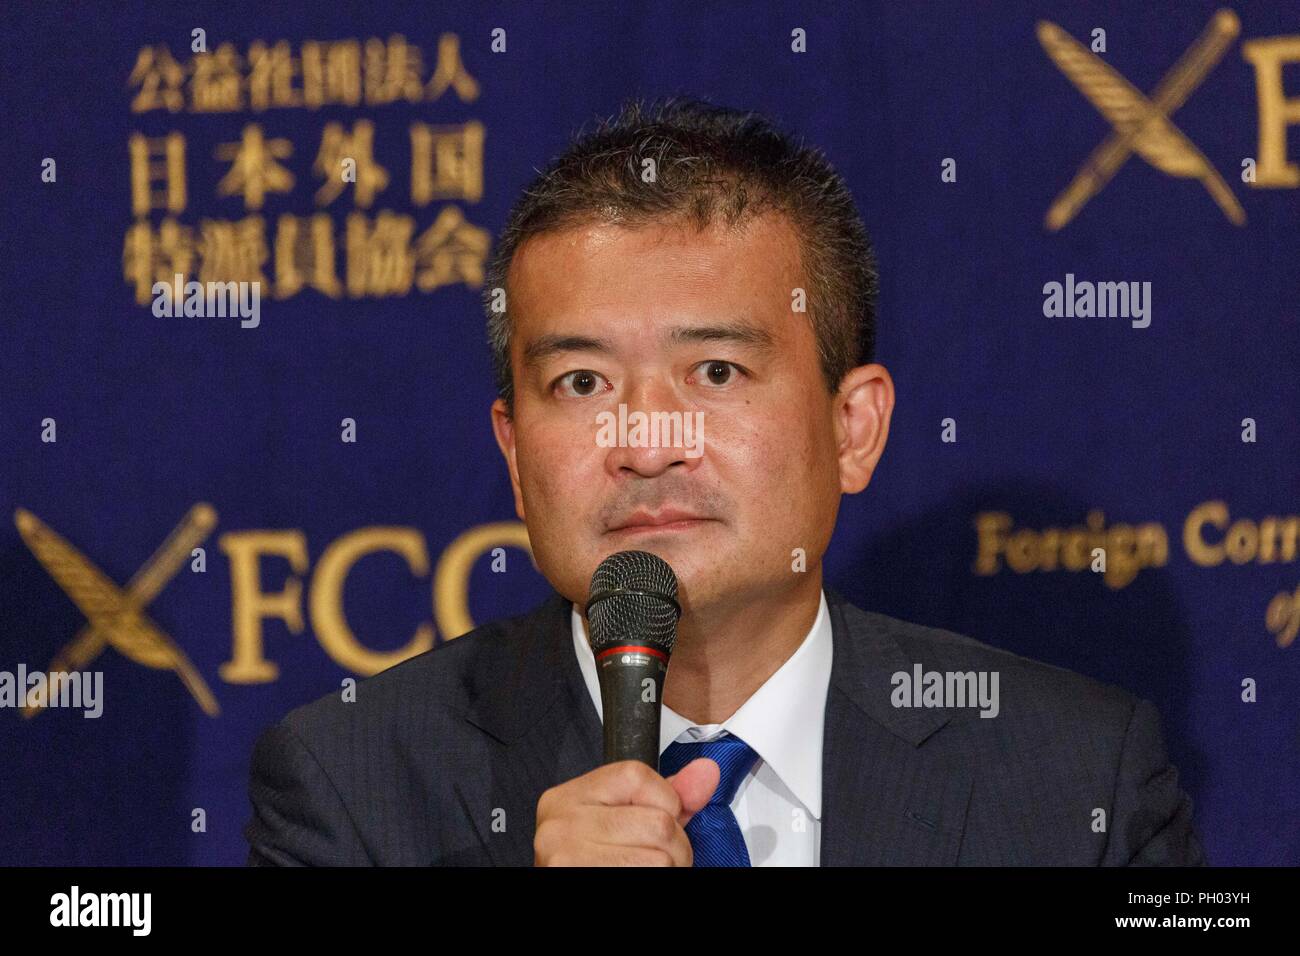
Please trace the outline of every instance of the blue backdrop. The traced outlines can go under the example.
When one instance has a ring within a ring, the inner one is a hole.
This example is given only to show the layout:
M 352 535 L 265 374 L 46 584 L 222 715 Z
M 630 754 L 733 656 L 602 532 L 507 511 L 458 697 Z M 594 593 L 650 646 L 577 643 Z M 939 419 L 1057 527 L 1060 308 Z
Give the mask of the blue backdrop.
M 860 606 L 953 630 L 1124 686 L 1158 704 L 1212 864 L 1300 863 L 1300 650 L 1293 644 L 1300 615 L 1300 256 L 1300 121 L 1286 119 L 1300 96 L 1300 16 L 1295 5 L 1243 4 L 1224 14 L 1205 3 L 795 4 L 407 4 L 382 0 L 363 4 L 151 6 L 8 4 L 3 15 L 3 316 L 0 320 L 0 671 L 48 669 L 60 657 L 104 673 L 104 714 L 89 720 L 73 709 L 0 710 L 0 863 L 242 863 L 248 757 L 257 733 L 292 708 L 479 622 L 532 607 L 548 590 L 529 558 L 487 416 L 493 392 L 480 308 L 481 266 L 517 193 L 578 127 L 629 97 L 687 93 L 766 113 L 822 148 L 850 183 L 877 248 L 882 276 L 878 357 L 893 373 L 899 398 L 883 463 L 866 493 L 844 501 L 826 578 Z M 173 277 L 261 282 L 260 322 L 153 314 L 152 284 Z M 1045 315 L 1045 284 L 1150 281 L 1150 320 Z M 357 160 L 355 183 L 327 175 L 344 157 Z M 1107 548 L 1106 574 L 1090 569 L 1092 547 Z M 507 573 L 490 570 L 494 547 L 506 548 Z

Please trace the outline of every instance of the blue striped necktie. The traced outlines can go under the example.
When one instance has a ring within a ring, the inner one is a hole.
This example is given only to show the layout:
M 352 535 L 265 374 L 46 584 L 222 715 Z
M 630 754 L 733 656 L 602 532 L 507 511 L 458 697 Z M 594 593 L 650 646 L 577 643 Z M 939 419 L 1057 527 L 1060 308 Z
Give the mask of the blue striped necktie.
M 738 737 L 725 733 L 716 739 L 705 742 L 673 742 L 660 757 L 660 775 L 670 777 L 693 760 L 704 756 L 714 760 L 720 768 L 720 781 L 708 804 L 693 816 L 685 827 L 694 855 L 694 867 L 750 866 L 751 862 L 738 822 L 730 806 L 740 784 L 757 760 L 758 754 Z

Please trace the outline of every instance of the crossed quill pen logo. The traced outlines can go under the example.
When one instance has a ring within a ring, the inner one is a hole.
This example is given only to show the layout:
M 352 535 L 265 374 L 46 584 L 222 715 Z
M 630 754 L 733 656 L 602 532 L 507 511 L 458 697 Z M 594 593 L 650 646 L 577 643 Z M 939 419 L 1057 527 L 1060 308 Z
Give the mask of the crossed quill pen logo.
M 1108 64 L 1054 23 L 1042 21 L 1036 26 L 1039 42 L 1061 71 L 1115 128 L 1093 151 L 1073 179 L 1053 203 L 1044 219 L 1047 230 L 1055 232 L 1069 223 L 1089 199 L 1101 190 L 1134 152 L 1168 176 L 1199 179 L 1226 216 L 1235 226 L 1245 224 L 1245 212 L 1218 172 L 1170 118 L 1202 82 L 1240 33 L 1240 21 L 1233 11 L 1225 9 L 1217 11 L 1208 25 L 1147 98 Z
M 131 660 L 148 667 L 175 671 L 205 713 L 215 717 L 221 712 L 216 699 L 188 657 L 143 610 L 159 594 L 190 557 L 193 548 L 205 540 L 215 526 L 218 516 L 211 504 L 196 503 L 124 588 L 120 588 L 88 558 L 28 510 L 18 508 L 14 523 L 27 546 L 88 620 L 73 639 L 56 655 L 48 670 L 52 673 L 83 669 L 109 645 Z M 43 708 L 24 703 L 21 712 L 29 719 Z

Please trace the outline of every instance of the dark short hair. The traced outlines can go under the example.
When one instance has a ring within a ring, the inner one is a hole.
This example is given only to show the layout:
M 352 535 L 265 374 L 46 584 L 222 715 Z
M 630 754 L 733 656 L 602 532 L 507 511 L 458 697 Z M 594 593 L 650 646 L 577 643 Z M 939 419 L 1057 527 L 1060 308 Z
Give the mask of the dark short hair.
M 653 222 L 683 220 L 702 230 L 719 218 L 729 227 L 770 210 L 785 214 L 800 235 L 800 258 L 808 283 L 807 302 L 826 384 L 833 394 L 850 368 L 873 361 L 878 278 L 871 243 L 847 186 L 821 152 L 792 139 L 759 114 L 718 107 L 699 99 L 674 97 L 645 107 L 639 99 L 625 102 L 617 116 L 601 121 L 591 134 L 582 133 L 529 185 L 513 207 L 485 275 L 484 301 L 498 393 L 513 413 L 513 382 L 509 351 L 511 328 L 508 290 L 503 311 L 493 310 L 497 289 L 506 290 L 506 275 L 515 254 L 527 237 L 597 221 L 634 227 Z M 643 160 L 654 159 L 655 181 L 642 181 Z

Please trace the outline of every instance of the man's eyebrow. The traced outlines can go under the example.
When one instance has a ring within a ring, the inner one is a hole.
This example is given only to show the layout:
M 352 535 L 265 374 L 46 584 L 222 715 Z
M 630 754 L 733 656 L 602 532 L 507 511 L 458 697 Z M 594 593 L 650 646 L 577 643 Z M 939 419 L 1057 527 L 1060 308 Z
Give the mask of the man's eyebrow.
M 738 321 L 702 326 L 676 326 L 669 331 L 669 339 L 675 344 L 715 342 L 733 342 L 754 347 L 763 351 L 771 350 L 774 346 L 773 335 L 761 327 Z
M 556 334 L 545 334 L 530 342 L 524 349 L 523 362 L 524 366 L 537 366 L 550 357 L 564 352 L 583 351 L 609 354 L 614 351 L 613 345 L 607 340 L 578 335 Z
M 672 344 L 716 342 L 734 342 L 766 351 L 774 347 L 773 336 L 763 328 L 738 321 L 699 326 L 676 326 L 666 331 L 666 336 Z M 526 344 L 523 354 L 523 364 L 527 367 L 536 367 L 555 355 L 578 351 L 611 354 L 616 350 L 610 340 L 574 334 L 547 333 Z

